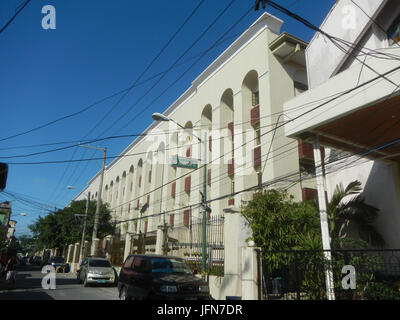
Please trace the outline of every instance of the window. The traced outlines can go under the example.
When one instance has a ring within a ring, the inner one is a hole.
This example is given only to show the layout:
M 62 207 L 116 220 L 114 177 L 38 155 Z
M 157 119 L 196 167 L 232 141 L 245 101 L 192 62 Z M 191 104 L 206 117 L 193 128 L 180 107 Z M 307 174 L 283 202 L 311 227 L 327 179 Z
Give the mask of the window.
M 152 273 L 157 273 L 178 274 L 192 274 L 192 273 L 190 269 L 184 260 L 173 258 L 152 258 L 150 264 Z
M 400 44 L 400 16 L 398 16 L 394 22 L 388 30 L 387 34 L 389 42 L 389 45 L 392 46 L 396 43 Z
M 252 95 L 252 106 L 256 106 L 259 105 L 259 92 L 257 91 L 255 92 L 253 92 Z
M 135 257 L 133 264 L 133 269 L 136 271 L 140 272 L 144 270 L 145 268 L 145 259 L 144 259 L 141 257 Z
M 94 267 L 110 267 L 111 269 L 111 265 L 109 261 L 108 260 L 104 260 L 90 259 L 89 262 L 89 266 Z
M 261 145 L 261 131 L 259 125 L 260 124 L 258 124 L 255 129 L 255 146 L 257 146 Z
M 132 265 L 134 258 L 135 257 L 131 256 L 130 257 L 129 256 L 125 262 L 123 267 L 126 268 L 132 268 Z

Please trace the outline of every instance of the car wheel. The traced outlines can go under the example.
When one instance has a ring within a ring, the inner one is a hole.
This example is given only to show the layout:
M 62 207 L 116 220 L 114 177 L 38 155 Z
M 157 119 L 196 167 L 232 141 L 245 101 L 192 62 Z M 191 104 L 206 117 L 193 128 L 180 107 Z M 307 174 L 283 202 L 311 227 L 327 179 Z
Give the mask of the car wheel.
M 127 289 L 126 287 L 122 287 L 120 291 L 120 292 L 119 296 L 120 300 L 130 300 L 132 299 L 128 296 Z

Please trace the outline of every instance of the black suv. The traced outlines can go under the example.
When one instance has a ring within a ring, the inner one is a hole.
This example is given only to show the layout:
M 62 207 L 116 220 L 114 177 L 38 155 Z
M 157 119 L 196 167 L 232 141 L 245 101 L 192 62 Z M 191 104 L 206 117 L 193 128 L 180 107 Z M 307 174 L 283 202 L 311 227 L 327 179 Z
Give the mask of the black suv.
M 142 299 L 156 299 L 207 300 L 212 299 L 209 293 L 209 288 L 207 283 L 194 275 L 186 263 L 184 259 L 178 257 L 155 255 L 129 255 L 125 261 L 119 274 L 118 285 L 119 296 L 121 300 Z

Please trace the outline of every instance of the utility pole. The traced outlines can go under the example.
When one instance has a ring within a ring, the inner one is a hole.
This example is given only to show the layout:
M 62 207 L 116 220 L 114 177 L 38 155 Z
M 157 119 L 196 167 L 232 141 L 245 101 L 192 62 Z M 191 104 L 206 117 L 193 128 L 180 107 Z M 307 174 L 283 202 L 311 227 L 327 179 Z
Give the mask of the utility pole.
M 95 244 L 95 240 L 97 237 L 98 223 L 100 211 L 101 201 L 102 189 L 104 176 L 105 166 L 107 148 L 103 148 L 103 158 L 100 180 L 97 199 L 95 216 L 94 223 L 92 238 L 91 251 L 91 255 L 95 255 L 96 248 Z M 102 148 L 97 147 L 93 147 L 89 145 L 88 146 L 84 146 L 79 143 L 78 146 L 80 146 L 86 148 L 98 150 L 101 150 Z
M 86 209 L 84 218 L 84 222 L 83 227 L 81 244 L 80 255 L 80 262 L 83 258 L 85 247 L 85 236 L 87 221 L 88 212 L 90 200 L 90 192 L 88 192 L 86 205 Z
M 323 162 L 321 158 L 321 154 L 319 141 L 319 137 L 315 136 L 313 144 L 314 157 L 315 161 L 316 177 L 318 196 L 318 203 L 319 207 L 320 219 L 322 242 L 324 253 L 325 258 L 327 261 L 327 265 L 325 269 L 326 287 L 327 296 L 328 300 L 335 300 L 334 283 L 332 267 L 331 246 L 331 241 L 329 233 L 329 229 L 327 211 L 326 200 L 323 179 Z
M 98 194 L 96 208 L 94 224 L 92 238 L 91 254 L 95 256 L 95 240 L 97 237 L 97 233 L 99 216 L 101 203 L 102 188 L 104 176 L 105 166 L 107 148 L 103 148 L 103 158 L 102 169 L 100 179 Z
M 199 139 L 199 143 L 200 142 L 203 142 L 203 161 L 204 161 L 203 166 L 203 182 L 202 205 L 203 209 L 202 222 L 202 278 L 204 279 L 206 268 L 206 240 L 207 242 L 206 234 L 207 236 L 206 227 L 206 219 L 207 207 L 206 203 L 207 175 L 207 170 L 206 166 L 207 162 L 207 132 L 205 132 L 204 135 L 203 141 Z

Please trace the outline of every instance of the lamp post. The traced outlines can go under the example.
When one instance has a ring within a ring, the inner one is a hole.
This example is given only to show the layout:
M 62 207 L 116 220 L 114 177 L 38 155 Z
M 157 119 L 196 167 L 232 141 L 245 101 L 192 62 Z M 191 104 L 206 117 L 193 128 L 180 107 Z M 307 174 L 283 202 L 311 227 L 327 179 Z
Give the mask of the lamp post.
M 90 198 L 90 192 L 88 192 L 87 197 L 85 214 L 84 217 L 84 221 L 82 234 L 80 252 L 80 262 L 83 258 L 83 254 L 85 249 L 85 236 L 87 221 L 88 210 L 89 206 Z M 67 186 L 68 189 L 73 189 L 75 188 L 71 186 Z
M 203 162 L 204 160 L 203 169 L 203 192 L 200 192 L 202 197 L 202 207 L 203 211 L 202 218 L 202 278 L 204 278 L 206 267 L 206 213 L 211 211 L 209 207 L 206 205 L 207 175 L 206 161 L 207 157 L 207 133 L 204 134 L 204 139 L 200 139 L 200 138 L 193 134 L 194 137 L 198 139 L 199 143 L 203 145 Z M 187 129 L 174 120 L 159 113 L 153 113 L 152 118 L 156 121 L 171 121 L 184 130 Z

